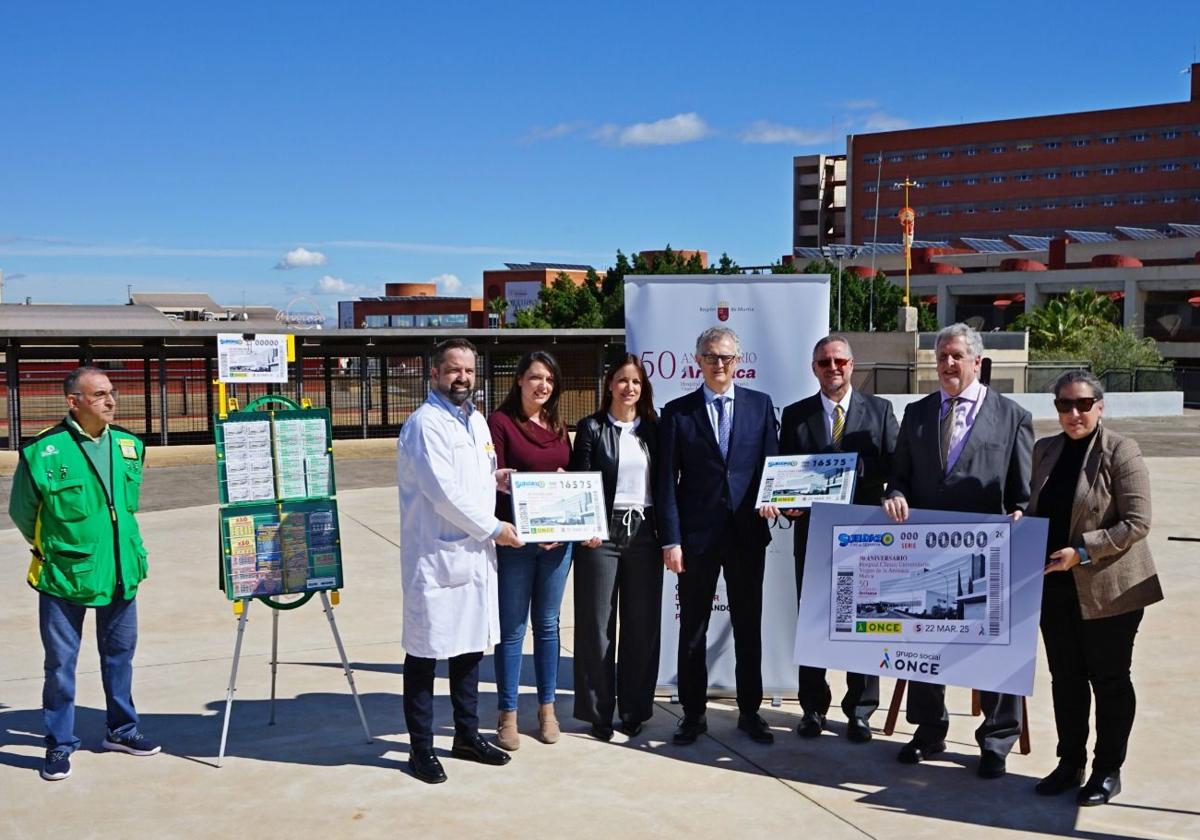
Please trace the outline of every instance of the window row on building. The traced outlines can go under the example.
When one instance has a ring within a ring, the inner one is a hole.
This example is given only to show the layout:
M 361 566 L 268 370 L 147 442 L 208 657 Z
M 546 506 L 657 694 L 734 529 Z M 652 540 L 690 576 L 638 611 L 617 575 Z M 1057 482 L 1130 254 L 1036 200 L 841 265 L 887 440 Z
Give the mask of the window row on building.
M 369 328 L 408 327 L 468 327 L 468 315 L 464 312 L 454 314 L 413 314 L 365 315 L 363 327 Z
M 1126 163 L 1119 165 L 1107 164 L 1092 166 L 1079 166 L 1067 170 L 1053 169 L 981 173 L 956 176 L 933 176 L 923 180 L 920 185 L 926 187 L 948 188 L 956 185 L 973 186 L 982 184 L 1027 183 L 1039 180 L 1051 181 L 1066 178 L 1083 178 L 1091 176 L 1109 177 L 1118 175 L 1124 172 L 1130 174 L 1145 174 L 1151 172 L 1173 173 L 1189 169 L 1200 172 L 1200 158 L 1187 160 L 1145 161 Z M 863 186 L 866 193 L 876 193 L 878 185 L 869 182 Z M 903 188 L 901 184 L 894 183 L 887 186 L 889 191 L 898 191 Z
M 1143 143 L 1152 140 L 1177 140 L 1189 135 L 1200 138 L 1200 125 L 1185 126 L 1083 135 L 1078 135 L 1013 142 L 1002 142 L 916 150 L 904 152 L 897 151 L 867 153 L 862 158 L 862 164 L 877 165 L 883 161 L 894 163 L 940 159 L 950 159 L 956 156 L 974 157 L 986 154 L 999 154 L 1028 152 L 1038 148 L 1048 150 L 1067 148 L 1083 148 L 1091 146 L 1112 146 L 1122 143 Z
M 973 215 L 979 213 L 1025 212 L 1039 210 L 1082 209 L 1092 207 L 1112 208 L 1121 206 L 1172 205 L 1190 203 L 1200 205 L 1200 192 L 1190 193 L 1171 193 L 1085 196 L 1061 198 L 1055 197 L 1040 199 L 1023 199 L 987 202 L 978 204 L 972 203 L 927 206 L 916 210 L 917 217 L 947 217 L 957 215 Z M 900 208 L 880 209 L 880 217 L 886 219 L 894 217 Z M 860 216 L 868 221 L 877 218 L 874 209 L 864 211 Z

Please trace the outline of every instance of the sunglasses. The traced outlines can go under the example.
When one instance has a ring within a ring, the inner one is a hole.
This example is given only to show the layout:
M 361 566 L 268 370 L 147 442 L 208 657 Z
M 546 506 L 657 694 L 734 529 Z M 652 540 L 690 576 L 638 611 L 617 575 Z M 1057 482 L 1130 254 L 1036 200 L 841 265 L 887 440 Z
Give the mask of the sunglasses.
M 1077 410 L 1082 414 L 1088 413 L 1099 400 L 1098 398 L 1090 397 L 1088 398 L 1077 398 L 1073 399 L 1063 398 L 1057 398 L 1053 401 L 1056 411 L 1060 414 L 1069 414 L 1073 409 Z
M 823 358 L 815 361 L 815 363 L 819 368 L 827 369 L 835 365 L 840 369 L 844 368 L 850 363 L 851 359 L 839 358 Z

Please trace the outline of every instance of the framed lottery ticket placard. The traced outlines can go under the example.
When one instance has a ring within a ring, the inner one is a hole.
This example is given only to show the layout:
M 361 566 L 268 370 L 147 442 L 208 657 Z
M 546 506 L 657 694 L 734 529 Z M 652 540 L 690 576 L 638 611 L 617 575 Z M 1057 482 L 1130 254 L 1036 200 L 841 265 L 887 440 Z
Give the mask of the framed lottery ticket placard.
M 842 453 L 834 453 L 770 456 L 766 458 L 757 496 L 756 507 L 772 504 L 781 509 L 808 508 L 815 502 L 848 504 L 852 502 L 858 463 L 858 454 L 852 452 Z
M 600 472 L 559 472 L 531 473 L 512 473 L 510 477 L 515 526 L 522 541 L 535 543 L 568 542 L 586 540 L 596 537 L 607 540 L 608 532 L 602 478 Z

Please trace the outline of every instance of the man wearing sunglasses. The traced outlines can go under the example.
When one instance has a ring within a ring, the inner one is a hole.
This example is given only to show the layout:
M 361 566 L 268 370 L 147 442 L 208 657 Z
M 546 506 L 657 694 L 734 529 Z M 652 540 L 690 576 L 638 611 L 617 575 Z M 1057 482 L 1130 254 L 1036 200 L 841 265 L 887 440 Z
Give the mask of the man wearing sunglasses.
M 813 351 L 812 371 L 819 384 L 819 393 L 785 407 L 781 420 L 780 454 L 808 454 L 834 452 L 858 452 L 858 470 L 853 499 L 854 504 L 878 504 L 882 497 L 898 433 L 898 425 L 888 400 L 859 392 L 851 385 L 854 363 L 850 343 L 844 336 L 830 335 L 818 340 Z M 879 706 L 879 676 L 847 673 L 847 691 L 840 704 L 848 722 L 846 735 L 851 742 L 862 743 L 872 740 L 869 717 Z M 823 668 L 800 666 L 798 697 L 803 713 L 796 731 L 801 737 L 816 738 L 823 731 L 832 696 Z M 787 517 L 794 519 L 794 548 L 797 597 L 801 597 L 809 523 L 807 509 L 787 510 Z
M 9 516 L 31 546 L 32 557 L 27 579 L 39 596 L 39 625 L 45 656 L 43 703 L 46 755 L 41 774 L 45 780 L 62 780 L 71 774 L 70 756 L 82 743 L 75 733 L 75 673 L 86 610 L 94 609 L 102 679 L 106 700 L 107 734 L 102 747 L 138 756 L 158 754 L 160 746 L 140 733 L 131 691 L 133 658 L 137 639 L 136 593 L 147 571 L 147 557 L 134 514 L 139 506 L 144 454 L 139 437 L 113 423 L 118 393 L 104 372 L 92 366 L 72 370 L 63 383 L 69 413 L 62 421 L 22 447 L 10 497 Z
M 957 323 L 944 328 L 936 335 L 935 350 L 940 389 L 905 408 L 883 508 L 893 521 L 905 522 L 910 508 L 1007 515 L 1019 520 L 1029 501 L 1033 439 L 1032 414 L 979 381 L 983 347 L 979 333 L 965 324 Z M 998 778 L 1006 772 L 1006 757 L 1022 730 L 1020 697 L 982 690 L 981 703 L 985 718 L 974 734 L 982 752 L 977 772 L 981 778 Z M 917 726 L 913 739 L 898 752 L 899 762 L 913 765 L 945 750 L 949 721 L 942 685 L 910 681 L 907 720 Z
M 705 714 L 708 684 L 706 636 L 719 574 L 724 573 L 734 639 L 739 728 L 758 744 L 773 743 L 773 735 L 758 711 L 763 697 L 761 669 L 761 617 L 766 548 L 771 539 L 768 518 L 779 516 L 774 505 L 755 510 L 755 497 L 765 458 L 777 453 L 777 427 L 772 400 L 767 394 L 733 384 L 740 351 L 738 336 L 730 329 L 714 326 L 698 336 L 695 356 L 702 367 L 704 384 L 693 392 L 668 403 L 661 414 L 657 504 L 664 565 L 678 576 L 679 611 L 678 690 L 684 714 L 673 743 L 689 745 L 707 730 Z

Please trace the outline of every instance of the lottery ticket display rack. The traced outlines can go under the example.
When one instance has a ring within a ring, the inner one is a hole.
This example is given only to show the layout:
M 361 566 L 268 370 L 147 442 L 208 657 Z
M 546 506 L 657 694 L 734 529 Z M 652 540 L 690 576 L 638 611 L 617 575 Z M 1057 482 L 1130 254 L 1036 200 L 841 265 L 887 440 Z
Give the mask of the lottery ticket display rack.
M 285 397 L 273 395 L 258 398 L 239 411 L 234 400 L 227 401 L 221 387 L 220 411 L 214 424 L 219 492 L 219 586 L 232 603 L 238 623 L 217 764 L 223 761 L 244 633 L 253 599 L 272 608 L 271 682 L 268 725 L 274 725 L 280 612 L 301 607 L 315 596 L 320 598 L 368 744 L 370 732 L 333 613 L 343 580 L 329 409 L 302 406 Z M 265 409 L 274 403 L 285 407 Z

